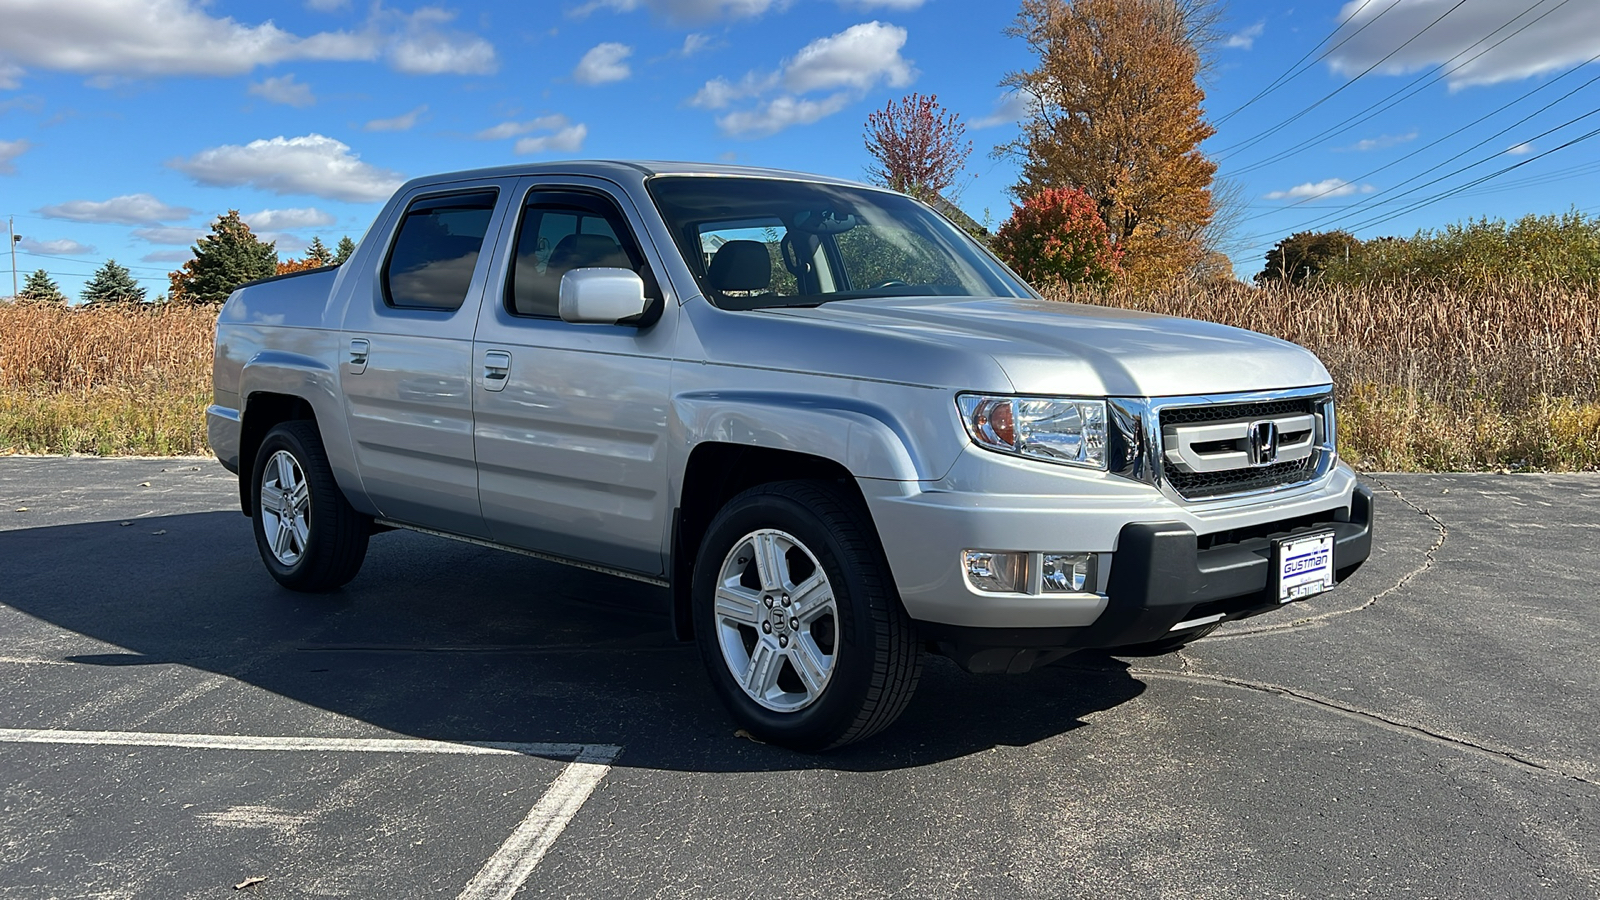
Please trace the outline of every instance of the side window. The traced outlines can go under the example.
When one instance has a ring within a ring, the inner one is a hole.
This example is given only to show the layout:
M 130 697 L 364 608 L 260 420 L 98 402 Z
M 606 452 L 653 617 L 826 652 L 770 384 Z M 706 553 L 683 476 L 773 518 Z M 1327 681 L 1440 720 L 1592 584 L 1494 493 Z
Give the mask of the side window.
M 407 208 L 382 272 L 382 284 L 386 303 L 392 307 L 452 311 L 460 308 L 465 299 L 493 212 L 497 195 L 493 190 L 422 198 L 415 201 Z
M 598 267 L 628 268 L 645 277 L 647 297 L 657 294 L 643 260 L 619 211 L 610 201 L 597 195 L 575 192 L 535 191 L 528 196 L 519 225 L 515 261 L 506 283 L 506 307 L 513 315 L 544 318 L 559 318 L 559 287 L 562 277 L 572 269 Z

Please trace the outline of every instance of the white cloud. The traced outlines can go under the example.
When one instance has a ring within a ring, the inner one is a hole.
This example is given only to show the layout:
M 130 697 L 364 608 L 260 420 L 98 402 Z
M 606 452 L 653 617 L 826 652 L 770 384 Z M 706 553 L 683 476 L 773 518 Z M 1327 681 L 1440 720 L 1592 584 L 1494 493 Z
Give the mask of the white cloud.
M 157 226 L 159 227 L 136 228 L 131 232 L 132 236 L 153 244 L 186 246 L 196 243 L 200 237 L 208 234 L 209 230 L 185 226 Z
M 631 75 L 631 70 L 625 61 L 633 52 L 632 48 L 625 44 L 613 42 L 606 42 L 597 45 L 586 52 L 572 72 L 573 79 L 579 84 L 597 85 L 625 80 Z
M 59 256 L 83 256 L 96 254 L 97 250 L 94 246 L 82 244 L 74 240 L 68 239 L 60 239 L 41 241 L 24 238 L 18 244 L 19 249 L 30 253 Z
M 649 9 L 654 15 L 675 23 L 696 22 L 757 17 L 772 9 L 783 9 L 789 5 L 790 0 L 592 0 L 572 10 L 572 16 L 581 17 L 601 9 L 607 9 L 617 12 L 630 12 L 642 8 Z
M 898 88 L 910 84 L 919 73 L 900 53 L 908 37 L 904 28 L 873 21 L 812 41 L 772 72 L 748 72 L 737 84 L 722 77 L 711 79 L 686 103 L 704 109 L 725 109 L 740 100 L 764 96 L 781 87 L 785 92 L 746 110 L 737 110 L 718 117 L 718 124 L 726 134 L 743 137 L 766 136 L 796 124 L 808 124 L 839 111 L 882 82 Z M 831 92 L 822 99 L 803 98 L 804 93 Z
M 1375 138 L 1363 139 L 1347 147 L 1335 148 L 1336 152 L 1352 151 L 1357 152 L 1367 152 L 1372 150 L 1383 149 L 1412 141 L 1418 137 L 1418 131 L 1413 130 L 1405 134 L 1397 135 L 1381 135 Z
M 392 118 L 370 120 L 364 125 L 364 130 L 371 132 L 408 131 L 417 124 L 419 117 L 428 110 L 428 106 L 424 104 L 415 108 L 408 112 Z
M 579 151 L 587 135 L 587 126 L 581 123 L 562 128 L 553 134 L 522 138 L 515 143 L 514 152 L 520 155 L 535 154 L 549 152 L 573 153 Z
M 1441 0 L 1401 0 L 1389 11 L 1390 4 L 1348 0 L 1340 14 L 1351 19 L 1335 38 L 1335 43 L 1384 12 L 1382 21 L 1354 36 L 1329 58 L 1334 72 L 1351 77 L 1378 62 L 1412 36 L 1422 33 L 1376 70 L 1381 74 L 1398 75 L 1434 66 L 1462 55 L 1446 68 L 1461 66 L 1448 77 L 1452 89 L 1521 79 L 1571 66 L 1600 53 L 1600 4 L 1592 2 L 1565 3 L 1531 11 L 1508 28 L 1504 27 L 1526 4 L 1509 4 L 1503 0 L 1468 0 L 1432 27 L 1428 26 L 1450 7 Z
M 712 39 L 701 33 L 691 33 L 686 36 L 678 54 L 686 58 L 694 55 L 710 46 Z
M 282 136 L 252 142 L 246 145 L 225 145 L 205 150 L 185 160 L 174 160 L 168 165 L 207 185 L 230 187 L 248 186 L 281 194 L 307 194 L 351 202 L 372 202 L 386 199 L 405 180 L 401 174 L 362 162 L 349 146 L 335 139 L 315 133 L 291 138 Z
M 410 74 L 489 74 L 498 70 L 498 60 L 493 45 L 478 36 L 442 28 L 455 19 L 455 14 L 435 7 L 422 7 L 409 16 L 399 16 L 403 24 L 399 34 L 390 41 L 386 54 L 391 66 L 399 71 Z
M 1358 193 L 1371 193 L 1376 189 L 1370 184 L 1357 185 L 1339 178 L 1330 178 L 1319 182 L 1301 184 L 1286 190 L 1269 192 L 1263 196 L 1269 200 L 1291 199 L 1332 198 L 1348 196 Z
M 1264 31 L 1266 21 L 1262 20 L 1230 36 L 1223 43 L 1223 47 L 1231 49 L 1241 49 L 1248 50 L 1253 49 L 1253 43 Z
M 31 143 L 26 140 L 20 139 L 12 141 L 0 141 L 0 174 L 13 174 L 15 170 L 14 161 L 31 147 Z
M 0 62 L 0 89 L 7 90 L 13 90 L 19 88 L 21 84 L 20 78 L 25 74 L 23 69 L 13 64 Z
M 246 214 L 241 217 L 254 231 L 260 232 L 269 230 L 276 231 L 288 229 L 307 228 L 331 225 L 337 221 L 333 215 L 313 207 L 302 208 L 266 209 L 254 213 Z
M 970 126 L 975 129 L 980 129 L 1015 124 L 1030 112 L 1030 96 L 1020 91 L 1009 91 L 1000 95 L 992 112 L 973 121 Z
M 1530 154 L 1536 149 L 1531 143 L 1523 142 L 1509 148 L 1505 152 L 1506 155 L 1518 156 Z
M 910 84 L 917 74 L 911 64 L 899 54 L 907 39 L 906 29 L 874 21 L 853 26 L 840 33 L 814 41 L 803 48 L 784 67 L 783 81 L 789 90 L 798 93 L 847 87 L 865 91 L 885 79 L 891 86 L 902 87 Z
M 292 60 L 371 61 L 383 58 L 398 71 L 417 74 L 479 74 L 494 71 L 498 64 L 493 46 L 480 37 L 444 28 L 455 15 L 436 7 L 423 7 L 408 15 L 375 6 L 360 30 L 323 31 L 303 37 L 281 29 L 270 20 L 255 26 L 208 13 L 209 0 L 54 0 L 7 4 L 0 42 L 0 87 L 14 86 L 26 67 L 93 75 L 92 84 L 109 87 L 117 78 L 187 75 L 232 76 Z
M 853 99 L 849 93 L 840 92 L 819 101 L 788 96 L 780 96 L 754 109 L 732 112 L 717 119 L 718 126 L 727 134 L 739 137 L 759 137 L 773 134 L 793 125 L 812 123 L 842 110 Z
M 309 85 L 295 81 L 295 77 L 292 73 L 279 77 L 270 77 L 259 83 L 251 83 L 248 88 L 249 94 L 261 97 L 272 103 L 287 105 L 298 108 L 313 105 L 316 100 Z
M 192 209 L 169 206 L 146 192 L 115 197 L 104 201 L 77 200 L 41 208 L 36 211 L 45 217 L 100 224 L 146 225 L 188 218 L 196 213 Z
M 565 128 L 571 123 L 565 115 L 556 114 L 521 122 L 508 121 L 477 132 L 474 137 L 480 140 L 502 140 L 536 131 L 553 131 Z

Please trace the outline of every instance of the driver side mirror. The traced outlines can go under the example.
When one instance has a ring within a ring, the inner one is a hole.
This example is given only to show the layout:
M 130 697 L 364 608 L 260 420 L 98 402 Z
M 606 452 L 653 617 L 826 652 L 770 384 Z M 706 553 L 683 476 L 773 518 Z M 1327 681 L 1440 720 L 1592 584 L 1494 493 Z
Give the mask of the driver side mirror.
M 563 275 L 559 289 L 559 315 L 562 320 L 569 323 L 616 324 L 643 316 L 648 304 L 643 279 L 632 270 L 623 268 L 595 267 L 570 270 Z

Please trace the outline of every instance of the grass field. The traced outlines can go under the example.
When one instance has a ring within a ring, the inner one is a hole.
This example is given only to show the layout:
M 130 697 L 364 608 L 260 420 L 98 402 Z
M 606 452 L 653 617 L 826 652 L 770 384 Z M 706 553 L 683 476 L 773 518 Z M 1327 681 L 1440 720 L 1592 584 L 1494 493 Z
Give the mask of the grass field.
M 1325 361 L 1338 388 L 1341 452 L 1360 468 L 1395 471 L 1521 468 L 1564 470 L 1600 468 L 1600 293 L 1513 288 L 1467 293 L 1418 287 L 1261 290 L 1240 287 L 1184 287 L 1165 292 L 1060 292 L 1055 297 L 1197 318 L 1263 331 L 1308 347 Z M 203 411 L 209 399 L 214 308 L 197 307 L 69 309 L 36 304 L 0 305 L 0 452 L 157 455 L 206 453 Z

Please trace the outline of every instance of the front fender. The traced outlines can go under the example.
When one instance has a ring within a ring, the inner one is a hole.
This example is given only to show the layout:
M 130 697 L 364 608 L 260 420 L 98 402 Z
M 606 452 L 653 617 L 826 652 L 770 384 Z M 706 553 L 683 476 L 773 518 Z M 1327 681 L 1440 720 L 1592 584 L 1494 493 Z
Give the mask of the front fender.
M 836 461 L 856 477 L 900 481 L 938 480 L 954 462 L 954 454 L 940 453 L 925 439 L 919 441 L 915 429 L 886 407 L 856 398 L 790 392 L 714 390 L 680 395 L 674 399 L 675 411 L 689 438 L 690 445 L 711 441 L 804 453 Z

